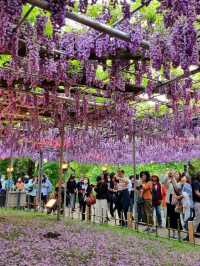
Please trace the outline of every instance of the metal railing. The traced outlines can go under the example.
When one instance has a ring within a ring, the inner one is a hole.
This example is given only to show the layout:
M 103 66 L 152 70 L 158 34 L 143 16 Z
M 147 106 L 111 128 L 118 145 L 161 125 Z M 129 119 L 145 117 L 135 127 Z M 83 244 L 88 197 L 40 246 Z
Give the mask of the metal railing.
M 188 222 L 188 231 L 181 229 L 181 223 L 179 219 L 177 229 L 170 228 L 170 221 L 168 217 L 168 226 L 160 228 L 156 220 L 154 225 L 137 221 L 133 219 L 132 213 L 128 212 L 127 214 L 127 218 L 126 220 L 122 211 L 121 213 L 121 217 L 118 216 L 115 210 L 113 218 L 108 215 L 108 210 L 103 210 L 97 212 L 95 205 L 90 207 L 86 206 L 86 210 L 87 211 L 83 212 L 79 209 L 74 210 L 70 208 L 65 207 L 62 211 L 65 218 L 75 219 L 80 222 L 85 221 L 94 224 L 108 224 L 112 226 L 117 226 L 126 227 L 137 232 L 144 232 L 148 234 L 154 235 L 155 237 L 159 237 L 171 240 L 171 239 L 175 239 L 181 242 L 184 236 L 188 238 L 188 242 L 194 245 L 200 245 L 200 233 L 195 233 L 194 230 L 193 222 L 191 221 Z M 22 203 L 22 196 L 23 192 L 15 191 L 15 204 L 14 202 L 9 206 L 8 201 L 9 192 L 4 195 L 5 198 L 2 197 L 0 201 L 0 207 L 10 207 L 20 209 L 42 211 L 38 209 L 38 203 L 35 196 L 34 200 L 30 195 L 26 195 L 26 203 L 24 203 L 24 198 Z M 52 212 L 57 213 L 57 209 L 56 206 L 48 213 Z M 148 227 L 150 229 L 145 231 Z M 173 236 L 176 235 L 176 238 Z
M 68 207 L 65 213 L 65 218 L 69 218 L 73 220 L 76 220 L 80 222 L 88 222 L 94 224 L 108 224 L 112 226 L 124 227 L 139 233 L 145 233 L 157 237 L 172 240 L 176 240 L 182 242 L 184 238 L 188 237 L 188 241 L 184 243 L 189 243 L 193 245 L 197 245 L 200 246 L 200 233 L 195 233 L 194 231 L 193 222 L 191 221 L 188 222 L 188 231 L 181 229 L 181 223 L 179 219 L 177 229 L 170 228 L 170 226 L 164 227 L 159 227 L 157 222 L 153 225 L 141 222 L 138 222 L 132 218 L 132 213 L 128 213 L 126 220 L 123 216 L 119 217 L 114 212 L 114 217 L 109 218 L 107 210 L 105 215 L 102 214 L 106 212 L 103 210 L 101 211 L 101 215 L 96 215 L 96 207 L 86 207 L 86 212 L 84 213 L 79 210 L 74 211 Z M 170 221 L 168 217 L 168 225 L 170 225 Z M 82 217 L 86 217 L 83 221 Z M 150 229 L 145 231 L 148 227 Z

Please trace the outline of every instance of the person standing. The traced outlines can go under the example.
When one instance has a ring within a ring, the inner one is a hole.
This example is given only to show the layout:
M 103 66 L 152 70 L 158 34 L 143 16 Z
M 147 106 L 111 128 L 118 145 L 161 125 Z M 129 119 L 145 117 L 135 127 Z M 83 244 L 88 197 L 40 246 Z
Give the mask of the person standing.
M 142 181 L 141 178 L 142 175 L 141 172 L 139 177 L 136 181 L 135 188 L 137 189 L 135 190 L 136 196 L 136 211 L 135 213 L 136 217 L 136 221 L 139 223 L 145 223 L 146 219 L 147 220 L 144 210 L 144 206 L 143 191 Z
M 162 213 L 161 217 L 163 218 L 162 220 L 164 228 L 165 227 L 166 227 L 167 211 L 167 188 L 165 184 L 165 182 L 162 182 L 161 188 L 162 194 Z
M 154 175 L 151 177 L 152 181 L 152 202 L 153 210 L 155 210 L 156 215 L 157 223 L 159 227 L 162 227 L 161 209 L 162 196 L 161 185 L 159 181 L 159 177 L 155 175 Z
M 129 181 L 127 177 L 126 179 L 125 176 L 124 170 L 118 170 L 117 177 L 118 181 L 117 192 L 118 190 L 117 203 L 118 214 L 120 221 L 120 225 L 123 226 L 127 226 L 128 216 L 128 211 L 130 203 L 130 197 L 129 193 L 128 188 Z
M 5 189 L 3 189 L 1 180 L 0 183 L 0 207 L 5 207 L 6 199 L 6 193 Z
M 96 180 L 97 182 L 97 184 L 95 188 L 94 189 L 96 193 L 96 214 L 97 220 L 101 223 L 107 222 L 108 216 L 107 218 L 108 206 L 107 200 L 108 194 L 108 187 L 107 183 L 104 178 L 103 176 L 98 176 Z
M 198 229 L 200 222 L 200 173 L 198 173 L 196 177 L 193 179 L 192 184 L 193 196 L 194 206 L 195 216 L 193 221 L 194 227 L 194 231 L 197 232 L 198 230 Z
M 134 196 L 135 182 L 135 178 L 133 175 L 129 177 L 129 185 L 128 187 L 130 199 L 130 203 L 129 210 L 131 214 L 132 218 L 133 216 L 133 212 L 134 202 L 134 198 L 135 194 Z
M 29 179 L 27 186 L 28 204 L 29 202 L 28 207 L 29 208 L 35 208 L 36 204 L 36 198 L 37 190 L 37 186 L 36 179 L 33 177 Z
M 150 179 L 150 175 L 148 171 L 143 171 L 145 172 L 141 172 L 140 174 L 142 182 L 143 197 L 144 201 L 144 208 L 145 218 L 145 222 L 147 225 L 145 231 L 151 231 L 151 228 L 149 227 L 153 226 L 153 216 L 152 199 L 152 183 Z
M 68 206 L 71 210 L 72 208 L 72 211 L 75 211 L 75 203 L 77 187 L 75 179 L 75 176 L 71 175 L 67 183 L 67 191 L 69 194 L 69 198 L 70 198 Z
M 191 179 L 185 176 L 185 174 L 183 174 L 181 178 L 181 198 L 183 210 L 181 214 L 181 219 L 182 225 L 185 230 L 188 230 L 188 221 L 192 218 L 193 202 L 193 198 L 192 187 L 190 183 L 191 183 Z
M 86 209 L 87 203 L 87 199 L 90 195 L 92 192 L 92 185 L 91 187 L 89 178 L 84 178 L 84 180 L 82 188 L 82 195 L 83 195 L 82 199 L 83 201 L 81 205 L 82 205 L 81 211 L 82 213 L 82 220 L 85 220 Z M 92 207 L 90 206 L 87 207 L 90 208 Z M 89 208 L 89 213 L 90 213 L 90 209 Z
M 6 191 L 10 191 L 10 190 L 14 189 L 14 182 L 12 178 L 13 177 L 6 177 L 2 183 L 3 190 L 4 188 Z
M 84 184 L 84 179 L 82 176 L 79 181 L 78 183 L 77 181 L 77 187 L 78 197 L 79 207 L 79 211 L 82 212 L 83 202 L 84 201 L 83 196 L 84 188 L 83 190 Z
M 114 218 L 114 205 L 116 197 L 116 191 L 115 186 L 116 188 L 115 181 L 115 173 L 111 173 L 108 180 L 108 205 L 111 217 Z
M 167 191 L 167 217 L 166 226 L 172 229 L 173 231 L 173 238 L 177 238 L 176 236 L 176 232 L 180 226 L 181 229 L 180 218 L 180 213 L 179 213 L 175 211 L 177 202 L 177 198 L 179 187 L 180 177 L 177 173 L 171 172 L 169 172 L 168 175 L 167 180 L 166 178 L 165 184 L 168 190 Z
M 42 181 L 41 184 L 41 200 L 43 205 L 42 207 L 44 208 L 48 200 L 49 193 L 52 191 L 52 185 L 49 179 L 46 175 L 43 175 Z

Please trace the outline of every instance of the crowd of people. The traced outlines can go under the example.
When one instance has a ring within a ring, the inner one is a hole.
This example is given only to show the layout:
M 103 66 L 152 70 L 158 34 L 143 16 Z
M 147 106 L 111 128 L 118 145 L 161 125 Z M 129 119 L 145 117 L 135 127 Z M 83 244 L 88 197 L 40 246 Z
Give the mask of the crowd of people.
M 170 171 L 167 176 L 160 179 L 157 175 L 152 175 L 147 171 L 142 171 L 139 175 L 135 176 L 126 177 L 124 170 L 120 169 L 115 173 L 108 173 L 106 169 L 96 179 L 96 184 L 90 184 L 89 178 L 83 177 L 78 180 L 73 174 L 68 178 L 67 182 L 62 184 L 61 189 L 62 202 L 61 207 L 65 201 L 66 206 L 74 212 L 77 206 L 76 202 L 78 201 L 79 210 L 82 214 L 82 220 L 85 220 L 86 208 L 91 212 L 91 209 L 95 210 L 95 217 L 101 223 L 106 223 L 112 219 L 119 220 L 120 226 L 127 226 L 128 216 L 140 223 L 146 225 L 145 231 L 153 232 L 155 229 L 155 225 L 159 227 L 170 227 L 173 233 L 172 237 L 177 238 L 177 230 L 188 230 L 188 221 L 193 220 L 194 230 L 198 233 L 200 221 L 200 173 L 191 178 L 185 173 L 180 174 L 174 171 Z M 11 178 L 1 178 L 0 185 L 0 192 L 2 193 L 10 190 L 25 191 L 30 205 L 35 206 L 39 188 L 39 183 L 38 178 L 30 178 L 27 176 L 20 178 L 14 183 Z M 41 181 L 41 200 L 44 209 L 53 189 L 53 187 L 48 177 L 44 175 Z M 58 186 L 55 187 L 54 198 L 58 199 Z M 56 210 L 56 205 L 53 209 Z M 94 208 L 91 208 L 92 204 Z
M 12 191 L 25 192 L 27 201 L 28 208 L 35 208 L 36 206 L 36 201 L 39 190 L 40 188 L 41 194 L 41 204 L 44 208 L 48 200 L 49 196 L 53 189 L 52 183 L 46 175 L 43 175 L 42 179 L 41 180 L 41 186 L 39 183 L 39 179 L 35 177 L 30 177 L 27 175 L 23 176 L 25 177 L 19 178 L 15 181 L 12 177 L 6 178 L 3 176 L 1 176 L 0 183 L 0 191 L 1 195 L 5 195 L 4 200 L 6 198 L 6 194 L 8 191 Z M 5 205 L 5 200 L 3 201 L 1 205 Z
M 96 185 L 90 185 L 88 178 L 81 178 L 76 184 L 75 177 L 70 177 L 67 183 L 68 197 L 69 206 L 73 209 L 75 208 L 75 202 L 76 194 L 78 195 L 79 207 L 83 214 L 82 218 L 85 219 L 85 210 L 86 206 L 90 207 L 87 201 L 91 194 L 95 193 L 96 197 L 95 211 L 95 215 L 99 222 L 106 222 L 117 217 L 121 226 L 127 226 L 128 217 L 128 213 L 138 222 L 146 225 L 145 231 L 151 232 L 155 231 L 155 226 L 160 227 L 170 227 L 173 233 L 172 237 L 177 238 L 178 230 L 188 230 L 188 222 L 193 220 L 195 232 L 198 232 L 200 221 L 200 173 L 191 178 L 184 173 L 178 173 L 174 171 L 169 172 L 166 177 L 162 177 L 160 182 L 159 176 L 152 175 L 147 171 L 143 171 L 137 176 L 126 177 L 124 171 L 120 169 L 115 173 L 109 173 L 105 170 L 96 180 Z

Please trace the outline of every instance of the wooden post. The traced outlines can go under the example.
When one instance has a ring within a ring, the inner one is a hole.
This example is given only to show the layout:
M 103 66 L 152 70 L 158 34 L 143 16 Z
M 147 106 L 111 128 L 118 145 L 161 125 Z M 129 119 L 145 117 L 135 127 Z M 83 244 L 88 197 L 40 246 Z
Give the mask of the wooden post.
M 91 221 L 90 214 L 90 207 L 88 206 L 86 206 L 86 216 L 85 214 L 86 218 L 86 221 L 90 222 Z
M 194 229 L 193 221 L 188 221 L 188 227 L 189 241 L 190 242 L 195 244 Z
M 130 212 L 128 212 L 128 228 L 132 228 L 133 227 L 132 220 L 132 213 Z
M 95 215 L 96 217 L 95 207 L 93 207 L 93 222 L 95 225 Z
M 58 195 L 57 212 L 57 219 L 59 222 L 60 218 L 61 204 L 62 199 L 61 198 L 61 187 L 63 179 L 63 170 L 62 165 L 63 165 L 64 149 L 64 125 L 60 130 L 60 137 L 61 141 L 60 150 L 60 159 L 59 170 L 59 174 L 58 191 Z

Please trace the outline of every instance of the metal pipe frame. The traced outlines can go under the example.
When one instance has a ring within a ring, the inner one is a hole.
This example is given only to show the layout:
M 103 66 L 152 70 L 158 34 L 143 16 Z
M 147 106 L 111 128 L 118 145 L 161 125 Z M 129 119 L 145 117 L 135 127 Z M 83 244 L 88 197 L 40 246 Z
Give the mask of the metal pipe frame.
M 127 42 L 130 42 L 131 40 L 130 34 L 117 29 L 115 29 L 111 27 L 110 26 L 99 22 L 89 18 L 83 15 L 77 14 L 67 11 L 66 14 L 66 18 L 67 18 L 79 23 L 92 28 L 98 31 L 106 33 L 112 37 L 114 37 L 123 40 Z M 32 5 L 48 11 L 50 11 L 50 8 L 48 2 L 44 0 L 27 0 L 28 3 Z M 141 45 L 142 47 L 147 49 L 149 48 L 149 44 L 147 41 L 143 41 Z

